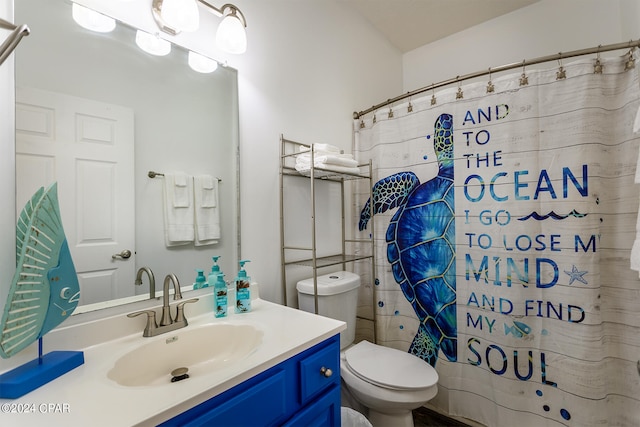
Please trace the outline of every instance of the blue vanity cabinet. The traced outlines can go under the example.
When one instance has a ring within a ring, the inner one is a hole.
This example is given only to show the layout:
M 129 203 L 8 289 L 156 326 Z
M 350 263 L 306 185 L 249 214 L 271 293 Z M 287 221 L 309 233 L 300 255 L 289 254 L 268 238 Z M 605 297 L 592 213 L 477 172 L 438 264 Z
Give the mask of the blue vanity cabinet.
M 340 399 L 339 334 L 312 347 L 226 391 L 161 424 L 161 426 L 234 426 L 242 427 L 273 426 L 340 426 Z

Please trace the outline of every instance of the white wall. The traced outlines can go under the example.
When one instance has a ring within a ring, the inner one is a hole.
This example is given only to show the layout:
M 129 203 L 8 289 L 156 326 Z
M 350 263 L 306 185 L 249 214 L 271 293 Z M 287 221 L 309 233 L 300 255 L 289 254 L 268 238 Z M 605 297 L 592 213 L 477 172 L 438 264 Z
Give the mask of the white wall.
M 352 112 L 365 108 L 401 92 L 401 55 L 369 25 L 337 2 L 324 0 L 271 0 L 267 1 L 242 1 L 237 3 L 248 19 L 249 51 L 238 60 L 239 83 L 241 161 L 242 256 L 253 261 L 246 266 L 249 274 L 261 284 L 261 297 L 281 303 L 278 164 L 279 160 L 279 134 L 300 142 L 329 142 L 351 151 Z
M 403 92 L 411 91 L 458 76 L 506 64 L 515 63 L 527 59 L 580 49 L 638 39 L 640 35 L 640 0 L 542 0 L 541 1 L 409 52 L 403 56 Z M 537 67 L 552 67 L 558 64 L 542 64 Z

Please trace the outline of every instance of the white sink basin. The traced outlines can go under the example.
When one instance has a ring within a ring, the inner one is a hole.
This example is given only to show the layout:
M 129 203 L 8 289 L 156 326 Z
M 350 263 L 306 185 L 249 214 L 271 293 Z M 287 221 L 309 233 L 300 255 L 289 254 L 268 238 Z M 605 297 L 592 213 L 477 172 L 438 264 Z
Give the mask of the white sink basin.
M 192 326 L 151 338 L 145 338 L 148 342 L 121 356 L 107 374 L 108 378 L 123 386 L 150 386 L 170 384 L 173 377 L 170 373 L 179 368 L 188 368 L 189 377 L 203 376 L 215 371 L 227 368 L 252 353 L 262 342 L 263 332 L 250 325 L 218 324 L 211 324 L 200 326 Z

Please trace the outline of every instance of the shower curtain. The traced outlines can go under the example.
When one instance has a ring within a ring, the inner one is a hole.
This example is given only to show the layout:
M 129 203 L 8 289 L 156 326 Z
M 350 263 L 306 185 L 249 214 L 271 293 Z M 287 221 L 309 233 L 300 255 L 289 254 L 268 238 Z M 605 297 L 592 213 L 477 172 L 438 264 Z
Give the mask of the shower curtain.
M 630 268 L 630 251 L 634 241 L 638 208 L 638 188 L 634 182 L 639 140 L 632 130 L 640 102 L 638 74 L 634 68 L 625 71 L 626 56 L 602 60 L 602 73 L 595 72 L 594 59 L 585 58 L 555 68 L 532 70 L 439 91 L 383 109 L 354 121 L 354 150 L 360 161 L 373 159 L 373 202 L 365 184 L 356 189 L 354 216 L 358 218 L 357 238 L 368 236 L 375 220 L 377 343 L 408 351 L 434 366 L 439 374 L 439 392 L 431 404 L 442 411 L 493 426 L 640 426 L 640 279 Z M 369 218 L 370 202 L 374 203 L 375 217 Z

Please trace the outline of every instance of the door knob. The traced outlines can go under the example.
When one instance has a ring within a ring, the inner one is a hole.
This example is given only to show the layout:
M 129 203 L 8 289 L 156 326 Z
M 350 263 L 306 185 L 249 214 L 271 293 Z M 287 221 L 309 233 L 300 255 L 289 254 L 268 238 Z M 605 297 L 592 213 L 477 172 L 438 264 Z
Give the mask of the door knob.
M 112 259 L 120 258 L 125 259 L 127 259 L 131 257 L 132 253 L 130 250 L 125 249 L 119 253 L 112 255 Z

